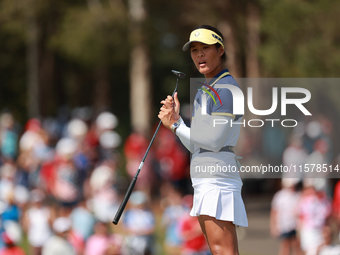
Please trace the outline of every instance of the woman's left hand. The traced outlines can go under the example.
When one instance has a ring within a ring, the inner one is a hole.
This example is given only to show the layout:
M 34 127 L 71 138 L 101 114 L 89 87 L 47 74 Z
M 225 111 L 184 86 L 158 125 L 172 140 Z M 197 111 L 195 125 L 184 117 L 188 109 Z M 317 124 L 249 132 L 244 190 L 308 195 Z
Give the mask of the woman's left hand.
M 175 111 L 174 108 L 173 100 L 171 96 L 169 96 L 164 100 L 160 102 L 164 105 L 160 108 L 160 111 L 158 117 L 166 128 L 171 129 L 172 125 L 178 120 L 174 117 L 178 115 Z

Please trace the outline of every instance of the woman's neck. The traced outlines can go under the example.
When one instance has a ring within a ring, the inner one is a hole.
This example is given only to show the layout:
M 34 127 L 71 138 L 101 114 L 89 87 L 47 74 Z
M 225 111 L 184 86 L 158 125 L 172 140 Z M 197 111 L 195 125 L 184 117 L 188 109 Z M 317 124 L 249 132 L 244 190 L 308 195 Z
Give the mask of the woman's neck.
M 223 70 L 223 65 L 222 65 L 218 68 L 217 68 L 212 72 L 205 74 L 204 73 L 205 77 L 205 78 L 207 82 L 210 82 L 211 78 L 212 79 L 219 73 Z

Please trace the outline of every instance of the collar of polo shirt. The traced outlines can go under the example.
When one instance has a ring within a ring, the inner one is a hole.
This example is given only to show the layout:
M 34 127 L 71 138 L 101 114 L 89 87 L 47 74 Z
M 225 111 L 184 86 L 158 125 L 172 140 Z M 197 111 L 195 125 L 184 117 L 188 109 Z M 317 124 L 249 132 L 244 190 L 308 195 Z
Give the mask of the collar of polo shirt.
M 222 38 L 216 33 L 208 29 L 200 28 L 191 32 L 189 40 L 183 47 L 183 51 L 186 51 L 190 49 L 190 44 L 193 42 L 200 42 L 205 44 L 212 45 L 218 43 L 224 48 L 224 46 Z

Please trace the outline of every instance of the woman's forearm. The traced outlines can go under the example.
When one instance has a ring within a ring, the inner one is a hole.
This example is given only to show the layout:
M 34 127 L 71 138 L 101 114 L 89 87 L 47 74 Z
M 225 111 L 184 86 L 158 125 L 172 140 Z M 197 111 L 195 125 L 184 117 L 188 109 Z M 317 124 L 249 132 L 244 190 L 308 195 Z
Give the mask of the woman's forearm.
M 194 153 L 194 146 L 190 141 L 190 128 L 186 126 L 186 125 L 182 119 L 180 119 L 180 124 L 181 124 L 176 131 L 176 134 L 179 138 L 183 145 L 192 153 Z
M 196 145 L 201 148 L 217 152 L 223 147 L 227 137 L 230 130 L 230 122 L 233 118 L 226 116 L 217 116 L 205 115 L 201 120 L 197 122 L 193 121 L 193 125 L 192 128 L 187 127 L 183 122 L 176 131 L 176 133 L 184 145 L 189 151 L 193 153 L 193 145 Z M 194 123 L 200 123 L 198 124 Z

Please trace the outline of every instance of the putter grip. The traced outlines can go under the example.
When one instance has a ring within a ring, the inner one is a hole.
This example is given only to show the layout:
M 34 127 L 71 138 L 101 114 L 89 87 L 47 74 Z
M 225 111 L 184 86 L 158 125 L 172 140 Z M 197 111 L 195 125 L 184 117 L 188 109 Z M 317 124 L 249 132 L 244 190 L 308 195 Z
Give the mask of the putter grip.
M 122 201 L 118 210 L 112 222 L 113 222 L 113 224 L 117 225 L 122 214 L 124 210 L 132 192 L 134 188 L 137 179 L 138 178 L 134 177 L 130 184 L 128 189 L 124 197 L 123 201 Z

